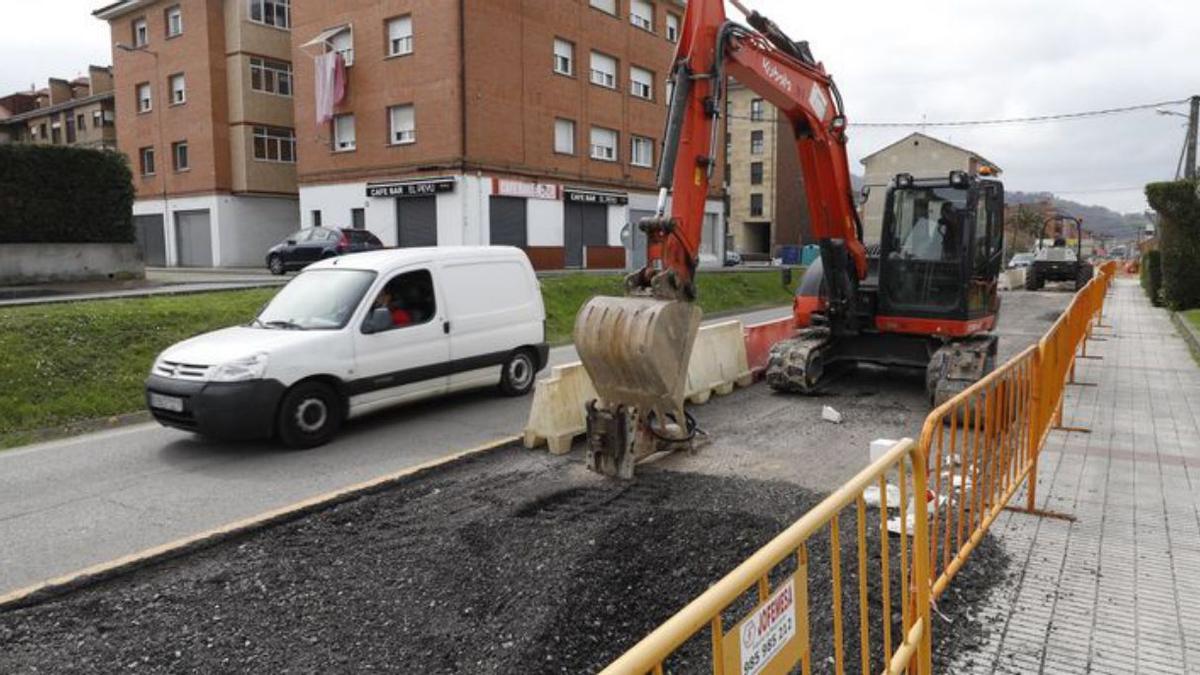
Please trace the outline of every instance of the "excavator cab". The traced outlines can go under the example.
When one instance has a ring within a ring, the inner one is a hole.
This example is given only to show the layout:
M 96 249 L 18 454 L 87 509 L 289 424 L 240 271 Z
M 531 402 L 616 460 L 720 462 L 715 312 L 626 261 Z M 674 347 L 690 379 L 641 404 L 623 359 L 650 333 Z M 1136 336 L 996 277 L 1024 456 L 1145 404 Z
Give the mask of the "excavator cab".
M 955 170 L 947 176 L 931 179 L 917 179 L 908 174 L 898 174 L 888 192 L 880 244 L 878 315 L 885 326 L 890 322 L 904 332 L 918 332 L 957 334 L 966 332 L 959 326 L 994 314 L 997 308 L 996 280 L 1002 264 L 1003 230 L 1003 186 L 999 181 L 976 178 Z

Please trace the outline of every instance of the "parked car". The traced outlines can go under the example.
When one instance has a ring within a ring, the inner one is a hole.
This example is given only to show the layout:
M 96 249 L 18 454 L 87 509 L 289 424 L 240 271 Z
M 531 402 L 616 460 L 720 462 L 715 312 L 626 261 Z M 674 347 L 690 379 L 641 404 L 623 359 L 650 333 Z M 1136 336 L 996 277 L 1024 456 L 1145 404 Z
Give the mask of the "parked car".
M 504 395 L 526 395 L 548 360 L 544 308 L 537 279 L 525 252 L 513 247 L 395 248 L 314 262 L 282 288 L 251 323 L 210 332 L 173 345 L 159 355 L 144 386 L 149 411 L 161 424 L 219 438 L 258 438 L 274 436 L 290 447 L 313 447 L 331 439 L 345 419 L 385 407 L 469 388 L 498 385 Z
M 1008 264 L 1008 269 L 1026 268 L 1031 265 L 1035 257 L 1034 253 L 1016 253 L 1010 260 Z
M 273 274 L 280 275 L 290 270 L 299 269 L 319 260 L 340 255 L 384 248 L 382 242 L 371 232 L 361 229 L 312 227 L 299 230 L 270 248 L 266 256 L 267 267 Z

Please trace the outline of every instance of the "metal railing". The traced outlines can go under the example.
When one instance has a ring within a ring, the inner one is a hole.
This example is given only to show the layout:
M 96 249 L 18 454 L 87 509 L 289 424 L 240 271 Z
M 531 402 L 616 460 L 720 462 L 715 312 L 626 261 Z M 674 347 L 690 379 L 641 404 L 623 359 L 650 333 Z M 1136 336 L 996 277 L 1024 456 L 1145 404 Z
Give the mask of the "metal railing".
M 1041 340 L 930 413 L 917 443 L 905 438 L 606 668 L 605 675 L 670 671 L 671 659 L 707 631 L 712 672 L 718 675 L 788 672 L 798 664 L 805 675 L 813 671 L 814 644 L 823 649 L 834 672 L 843 673 L 848 663 L 857 662 L 863 673 L 931 672 L 932 632 L 930 609 L 1022 485 L 1027 485 L 1027 511 L 1035 511 L 1038 456 L 1050 429 L 1061 427 L 1065 388 L 1074 381 L 1074 361 L 1102 317 L 1104 299 L 1116 269 L 1112 262 L 1102 265 Z M 831 607 L 810 604 L 809 547 L 827 545 Z M 898 493 L 899 518 L 888 521 L 889 477 Z M 842 545 L 842 521 L 854 520 L 855 546 Z M 868 509 L 863 491 L 873 486 L 879 489 L 879 509 Z M 842 585 L 846 569 L 857 579 L 857 603 Z M 846 649 L 846 633 L 858 625 L 857 649 Z M 816 636 L 813 627 L 830 618 L 830 635 Z

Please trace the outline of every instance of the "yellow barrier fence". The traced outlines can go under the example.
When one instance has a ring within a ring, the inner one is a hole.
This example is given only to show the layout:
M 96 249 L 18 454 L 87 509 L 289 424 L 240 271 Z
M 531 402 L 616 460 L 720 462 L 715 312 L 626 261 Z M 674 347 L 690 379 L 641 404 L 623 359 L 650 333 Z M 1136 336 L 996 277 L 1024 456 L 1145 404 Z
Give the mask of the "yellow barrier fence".
M 712 672 L 722 675 L 787 673 L 799 663 L 804 674 L 829 671 L 825 658 L 814 664 L 814 653 L 829 654 L 836 673 L 843 673 L 848 663 L 858 664 L 864 672 L 900 672 L 912 660 L 927 672 L 930 658 L 928 585 L 910 586 L 906 579 L 927 577 L 927 549 L 916 543 L 928 540 L 926 509 L 912 507 L 908 497 L 926 493 L 924 458 L 910 439 L 904 439 L 606 668 L 603 674 L 669 672 L 669 658 L 704 631 L 709 635 Z M 911 537 L 901 527 L 896 541 L 889 536 L 886 514 L 889 476 L 899 493 L 900 523 L 913 522 Z M 810 586 L 810 579 L 825 579 L 825 570 L 810 569 L 809 554 L 817 545 L 828 548 L 828 587 L 823 590 Z M 863 492 L 873 485 L 879 489 L 884 508 L 869 510 Z M 858 631 L 854 650 L 847 647 L 845 631 Z M 843 546 L 844 530 L 849 530 L 856 545 Z M 730 628 L 725 618 L 730 615 L 741 616 Z M 893 616 L 900 614 L 900 624 L 893 626 Z M 854 580 L 844 584 L 844 572 Z M 815 614 L 833 622 L 812 619 Z M 690 662 L 686 672 L 697 670 Z
M 669 673 L 672 658 L 693 649 L 706 631 L 713 674 L 787 673 L 800 664 L 802 673 L 812 673 L 814 653 L 829 654 L 829 661 L 816 664 L 817 670 L 843 673 L 847 665 L 856 663 L 863 673 L 931 672 L 931 604 L 941 595 L 1022 484 L 1027 485 L 1029 511 L 1035 511 L 1038 455 L 1051 428 L 1062 427 L 1062 405 L 1066 386 L 1074 382 L 1074 361 L 1102 317 L 1104 298 L 1117 268 L 1107 262 L 1078 293 L 1039 344 L 1030 347 L 929 414 L 917 443 L 904 439 L 606 668 L 604 674 Z M 828 592 L 815 594 L 809 582 L 825 575 L 809 567 L 809 552 L 812 546 L 828 547 Z M 888 522 L 889 491 L 898 498 L 899 518 Z M 864 492 L 878 488 L 879 509 L 868 508 Z M 843 528 L 855 534 L 855 546 L 843 545 Z M 857 594 L 842 583 L 846 572 L 857 586 Z M 854 649 L 847 649 L 846 638 L 858 628 Z M 816 597 L 830 598 L 827 605 L 812 602 Z M 689 657 L 686 671 L 697 670 Z

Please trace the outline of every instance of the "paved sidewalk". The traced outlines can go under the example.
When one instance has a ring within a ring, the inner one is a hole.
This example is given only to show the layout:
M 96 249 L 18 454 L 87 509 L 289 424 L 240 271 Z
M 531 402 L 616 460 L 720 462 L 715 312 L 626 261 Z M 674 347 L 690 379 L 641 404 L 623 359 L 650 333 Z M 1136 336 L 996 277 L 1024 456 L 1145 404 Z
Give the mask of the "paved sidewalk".
M 1012 576 L 981 611 L 992 632 L 979 652 L 967 655 L 949 672 L 998 673 L 1200 673 L 1200 371 L 1164 310 L 1152 308 L 1135 280 L 1118 279 L 1105 306 L 1105 322 L 1114 328 L 1098 328 L 1087 350 L 1103 359 L 1078 361 L 1077 380 L 1099 386 L 1068 386 L 1063 424 L 1091 428 L 1091 434 L 1052 431 L 1041 459 L 1037 492 L 1040 508 L 1076 516 L 1076 522 L 1005 512 L 991 527 L 1013 559 Z M 1014 504 L 1024 504 L 1025 494 L 1015 496 Z M 942 623 L 937 630 L 954 630 Z

